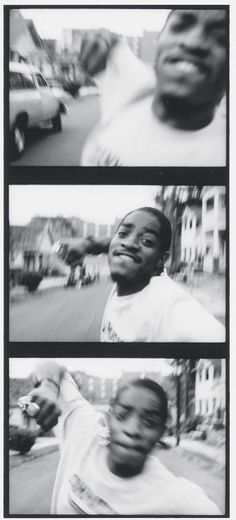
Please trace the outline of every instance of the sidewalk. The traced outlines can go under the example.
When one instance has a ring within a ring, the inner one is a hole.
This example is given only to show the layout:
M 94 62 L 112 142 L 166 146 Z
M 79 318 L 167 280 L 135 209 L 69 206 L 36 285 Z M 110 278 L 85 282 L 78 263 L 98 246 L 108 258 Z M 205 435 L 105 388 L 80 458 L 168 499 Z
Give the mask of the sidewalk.
M 215 446 L 210 445 L 203 441 L 194 440 L 181 438 L 180 441 L 179 448 L 190 453 L 204 458 L 213 461 L 218 464 L 223 468 L 225 464 L 225 445 Z M 176 441 L 173 437 L 168 437 L 167 442 L 174 448 Z
M 11 289 L 9 297 L 10 303 L 13 303 L 21 300 L 28 296 L 37 295 L 38 295 L 48 290 L 54 289 L 62 287 L 66 284 L 67 280 L 67 276 L 61 276 L 59 277 L 45 277 L 40 283 L 36 291 L 32 293 L 28 292 L 28 291 L 25 286 L 17 286 Z
M 55 451 L 59 449 L 58 439 L 54 437 L 38 437 L 35 443 L 32 447 L 30 451 L 24 455 L 22 455 L 15 451 L 11 450 L 9 452 L 9 465 L 10 469 L 15 467 L 21 464 L 50 453 Z

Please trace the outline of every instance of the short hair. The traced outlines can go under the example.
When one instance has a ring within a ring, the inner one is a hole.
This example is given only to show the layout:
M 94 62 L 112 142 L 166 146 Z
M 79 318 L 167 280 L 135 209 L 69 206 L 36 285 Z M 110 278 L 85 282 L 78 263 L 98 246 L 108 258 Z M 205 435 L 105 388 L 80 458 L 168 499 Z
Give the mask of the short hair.
M 153 215 L 157 220 L 160 225 L 160 233 L 161 247 L 161 251 L 162 253 L 167 252 L 169 251 L 171 243 L 172 237 L 172 232 L 170 223 L 169 219 L 165 216 L 163 212 L 162 212 L 156 208 L 150 207 L 141 207 L 126 214 L 123 218 L 119 224 L 117 230 L 120 227 L 127 216 L 137 211 L 144 211 Z
M 123 391 L 131 386 L 147 389 L 153 392 L 161 403 L 161 418 L 165 426 L 166 421 L 168 417 L 168 402 L 167 395 L 164 389 L 158 383 L 151 379 L 147 378 L 137 378 L 132 380 L 131 380 L 119 388 L 113 401 L 111 406 L 114 406 L 118 401 L 120 396 Z

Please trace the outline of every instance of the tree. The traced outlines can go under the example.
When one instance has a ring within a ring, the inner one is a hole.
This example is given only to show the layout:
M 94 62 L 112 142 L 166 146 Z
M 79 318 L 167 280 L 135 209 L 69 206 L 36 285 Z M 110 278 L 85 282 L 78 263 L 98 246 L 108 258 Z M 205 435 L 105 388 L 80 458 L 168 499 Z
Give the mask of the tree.
M 192 420 L 194 416 L 195 385 L 196 373 L 196 366 L 199 359 L 172 359 L 168 362 L 173 368 L 173 373 L 171 377 L 173 391 L 172 393 L 173 403 L 176 409 L 176 430 L 177 444 L 179 443 L 180 433 L 190 420 Z

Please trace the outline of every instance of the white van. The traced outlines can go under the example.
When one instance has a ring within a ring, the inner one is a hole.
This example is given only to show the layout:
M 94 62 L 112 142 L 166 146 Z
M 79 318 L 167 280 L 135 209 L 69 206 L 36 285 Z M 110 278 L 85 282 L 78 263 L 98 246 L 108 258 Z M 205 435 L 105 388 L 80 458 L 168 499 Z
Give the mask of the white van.
M 61 112 L 63 112 L 63 105 L 53 94 L 46 80 L 41 72 L 36 68 L 26 64 L 10 62 L 9 67 L 9 106 L 10 128 L 10 148 L 11 158 L 17 159 L 24 153 L 26 142 L 26 136 L 28 129 L 42 125 L 50 122 L 54 131 L 59 133 L 62 129 L 61 118 Z

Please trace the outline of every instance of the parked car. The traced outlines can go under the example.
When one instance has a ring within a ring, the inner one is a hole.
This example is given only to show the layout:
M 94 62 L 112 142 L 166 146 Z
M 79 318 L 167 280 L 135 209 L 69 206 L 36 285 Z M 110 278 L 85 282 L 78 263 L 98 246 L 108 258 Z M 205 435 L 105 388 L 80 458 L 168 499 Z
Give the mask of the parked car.
M 10 146 L 11 158 L 16 159 L 23 155 L 26 144 L 26 136 L 29 129 L 51 123 L 54 131 L 59 133 L 62 129 L 61 117 L 62 109 L 62 105 L 59 100 L 55 97 L 42 73 L 36 68 L 26 64 L 10 62 L 9 69 L 10 88 L 9 95 L 10 137 Z
M 61 113 L 66 113 L 67 111 L 67 106 L 73 99 L 71 95 L 67 92 L 64 90 L 62 82 L 58 79 L 54 77 L 46 77 L 47 81 L 52 93 L 56 98 L 59 102 L 61 107 Z

